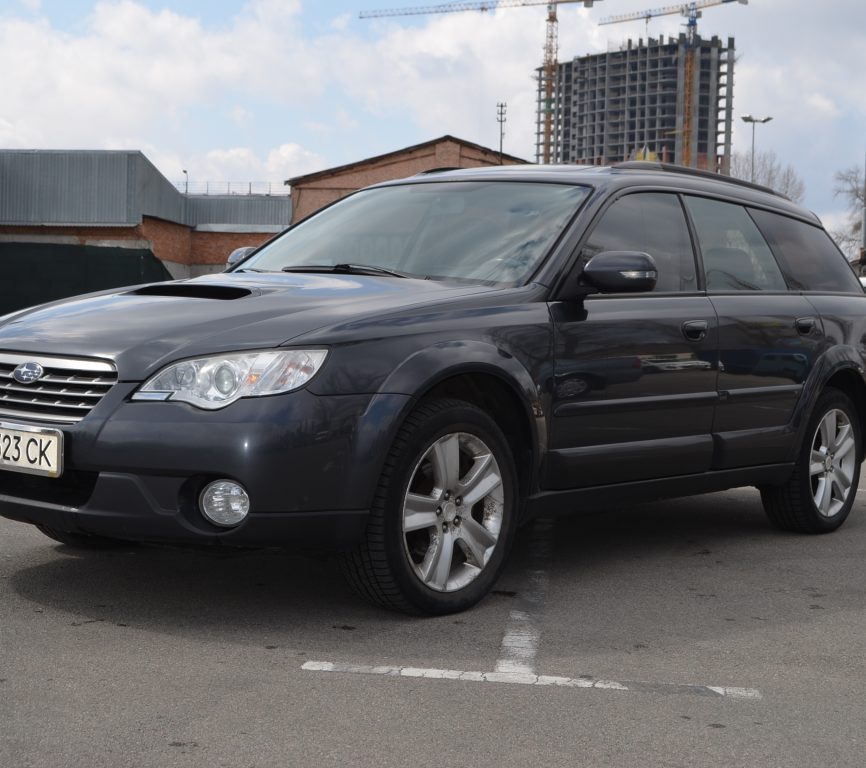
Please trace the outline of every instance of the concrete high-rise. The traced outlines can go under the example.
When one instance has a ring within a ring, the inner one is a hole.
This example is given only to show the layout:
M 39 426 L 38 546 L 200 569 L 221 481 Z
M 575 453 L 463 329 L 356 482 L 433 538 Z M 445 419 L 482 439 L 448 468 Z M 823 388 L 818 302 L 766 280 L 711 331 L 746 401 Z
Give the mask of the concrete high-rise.
M 734 38 L 724 43 L 717 37 L 707 40 L 696 37 L 692 45 L 685 33 L 676 38 L 629 41 L 616 50 L 576 58 L 558 65 L 552 104 L 545 104 L 543 85 L 539 77 L 536 160 L 543 156 L 545 110 L 552 110 L 551 158 L 554 163 L 605 164 L 632 159 L 651 159 L 728 173 L 730 164 L 733 96 Z

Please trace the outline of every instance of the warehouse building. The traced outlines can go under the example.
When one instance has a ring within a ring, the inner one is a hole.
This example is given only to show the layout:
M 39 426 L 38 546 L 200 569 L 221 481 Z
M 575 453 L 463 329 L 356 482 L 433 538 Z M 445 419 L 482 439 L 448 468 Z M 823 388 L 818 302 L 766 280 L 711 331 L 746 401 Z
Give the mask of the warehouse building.
M 682 34 L 677 38 L 629 41 L 617 50 L 576 58 L 558 65 L 552 104 L 547 105 L 539 76 L 537 127 L 537 160 L 541 159 L 547 109 L 552 110 L 551 159 L 555 163 L 604 164 L 633 159 L 659 160 L 728 174 L 730 166 L 735 48 L 733 38 L 703 40 Z
M 260 244 L 288 226 L 292 214 L 289 196 L 260 195 L 188 196 L 176 189 L 140 151 L 4 150 L 0 152 L 0 268 L 4 277 L 0 284 L 0 314 L 23 306 L 90 291 L 171 278 L 185 278 L 223 270 L 228 254 L 236 247 Z

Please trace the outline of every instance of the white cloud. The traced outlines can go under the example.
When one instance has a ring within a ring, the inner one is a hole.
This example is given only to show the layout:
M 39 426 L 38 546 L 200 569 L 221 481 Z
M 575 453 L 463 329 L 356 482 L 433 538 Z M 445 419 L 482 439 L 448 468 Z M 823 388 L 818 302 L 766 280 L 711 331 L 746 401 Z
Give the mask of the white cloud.
M 231 108 L 230 113 L 231 118 L 236 124 L 241 125 L 247 124 L 253 119 L 253 114 L 243 106 L 237 105 Z
M 341 14 L 333 19 L 331 23 L 332 28 L 339 31 L 344 31 L 348 29 L 353 19 L 352 14 Z
M 195 166 L 198 178 L 202 180 L 219 181 L 282 181 L 291 177 L 315 171 L 327 167 L 324 159 L 296 144 L 287 143 L 271 150 L 264 159 L 259 157 L 255 151 L 248 147 L 241 147 L 211 150 L 202 157 L 193 158 L 191 164 Z
M 235 17 L 209 23 L 173 10 L 155 10 L 135 0 L 101 0 L 69 31 L 52 27 L 39 0 L 20 0 L 19 6 L 42 14 L 35 17 L 6 13 L 0 20 L 0 71 L 8 74 L 0 84 L 0 147 L 139 147 L 173 180 L 184 167 L 197 177 L 218 180 L 285 178 L 450 133 L 492 147 L 498 146 L 497 102 L 508 102 L 504 151 L 531 159 L 535 152 L 536 68 L 541 64 L 546 12 L 544 5 L 482 13 L 463 13 L 363 22 L 325 12 L 315 34 L 308 33 L 307 16 L 322 9 L 311 0 L 250 0 Z M 775 121 L 757 129 L 758 148 L 774 149 L 782 162 L 794 164 L 807 183 L 807 203 L 832 212 L 832 173 L 862 159 L 862 128 L 866 115 L 866 80 L 860 76 L 866 41 L 866 4 L 861 0 L 835 0 L 832 14 L 816 9 L 814 0 L 758 0 L 706 9 L 698 25 L 703 34 L 737 37 L 735 113 L 771 114 Z M 607 15 L 639 11 L 653 4 L 645 0 L 600 1 L 589 11 L 575 5 L 559 6 L 559 59 L 601 51 L 626 39 L 647 36 L 644 22 L 601 26 L 596 23 Z M 650 36 L 679 34 L 683 19 L 666 15 L 650 21 Z M 749 148 L 751 133 L 737 118 L 734 138 L 737 149 Z M 782 22 L 797 19 L 799 32 Z

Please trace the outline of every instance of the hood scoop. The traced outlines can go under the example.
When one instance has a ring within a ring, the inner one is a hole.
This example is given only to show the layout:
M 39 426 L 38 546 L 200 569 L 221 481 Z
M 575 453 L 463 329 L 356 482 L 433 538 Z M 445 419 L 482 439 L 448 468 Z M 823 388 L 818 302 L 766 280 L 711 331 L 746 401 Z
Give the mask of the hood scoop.
M 249 296 L 253 293 L 250 289 L 227 285 L 188 283 L 170 283 L 166 283 L 149 285 L 130 292 L 128 295 L 197 298 L 219 300 L 231 300 L 243 298 Z

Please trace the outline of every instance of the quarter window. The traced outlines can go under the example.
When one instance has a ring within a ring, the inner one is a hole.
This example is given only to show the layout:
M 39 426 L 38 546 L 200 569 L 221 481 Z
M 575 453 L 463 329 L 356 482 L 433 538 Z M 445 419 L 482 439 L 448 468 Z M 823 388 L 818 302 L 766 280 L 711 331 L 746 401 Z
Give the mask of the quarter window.
M 655 260 L 658 270 L 658 279 L 654 291 L 659 292 L 675 292 L 695 290 L 697 286 L 694 256 L 682 207 L 676 195 L 661 193 L 636 193 L 627 195 L 615 201 L 605 212 L 586 243 L 583 252 L 584 261 L 603 251 L 636 251 L 648 253 Z
M 788 287 L 767 243 L 745 209 L 739 205 L 697 197 L 686 197 L 686 205 L 694 223 L 703 259 L 707 290 L 713 292 L 748 291 L 785 291 Z
M 794 290 L 844 292 L 860 293 L 862 288 L 847 261 L 823 229 L 792 218 L 760 210 L 750 209 L 750 213 L 769 243 L 780 263 L 789 284 Z

